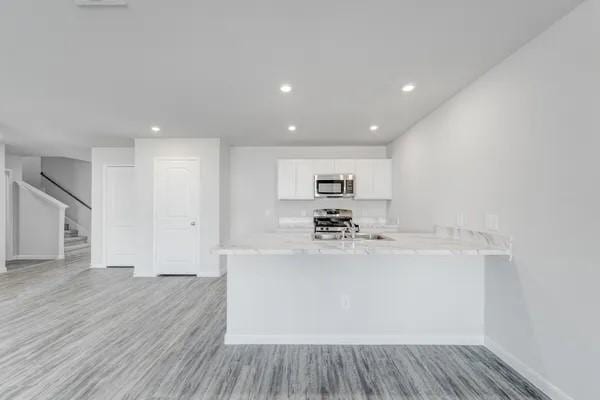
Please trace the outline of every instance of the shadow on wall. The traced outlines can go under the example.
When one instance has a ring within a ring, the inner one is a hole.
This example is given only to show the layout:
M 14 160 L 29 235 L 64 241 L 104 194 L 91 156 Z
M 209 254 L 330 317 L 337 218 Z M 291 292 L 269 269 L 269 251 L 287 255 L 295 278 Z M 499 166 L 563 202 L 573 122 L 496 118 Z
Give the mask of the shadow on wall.
M 539 374 L 546 375 L 538 338 L 534 329 L 530 301 L 525 295 L 524 281 L 519 268 L 518 260 L 513 258 L 512 263 L 507 257 L 495 257 L 491 256 L 485 258 L 485 328 L 486 342 L 492 350 L 502 357 L 523 374 L 522 367 L 533 368 Z M 524 354 L 528 355 L 524 359 L 528 360 L 526 367 L 521 360 Z M 519 358 L 515 358 L 514 354 L 520 354 Z M 535 360 L 535 365 L 531 365 L 531 360 Z M 514 362 L 523 364 L 518 367 Z

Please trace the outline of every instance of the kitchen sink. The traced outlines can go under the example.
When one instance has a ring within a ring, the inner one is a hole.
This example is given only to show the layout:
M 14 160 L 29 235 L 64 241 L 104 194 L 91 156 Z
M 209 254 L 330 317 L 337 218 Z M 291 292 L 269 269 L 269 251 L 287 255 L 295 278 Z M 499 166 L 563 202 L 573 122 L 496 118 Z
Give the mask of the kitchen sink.
M 378 233 L 356 233 L 355 236 L 356 239 L 371 240 L 393 240 L 393 239 Z
M 350 234 L 348 234 L 344 238 L 341 233 L 337 233 L 317 232 L 312 235 L 313 240 L 336 240 L 343 241 L 341 240 L 349 241 L 353 240 Z M 381 234 L 375 233 L 356 233 L 354 240 L 394 240 L 390 238 Z

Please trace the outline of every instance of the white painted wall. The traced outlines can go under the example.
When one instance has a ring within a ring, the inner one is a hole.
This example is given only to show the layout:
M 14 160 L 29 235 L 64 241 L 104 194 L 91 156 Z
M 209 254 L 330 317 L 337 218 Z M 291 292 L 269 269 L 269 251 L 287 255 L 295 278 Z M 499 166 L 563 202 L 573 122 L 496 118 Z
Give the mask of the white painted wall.
M 390 207 L 390 216 L 399 218 L 404 229 L 430 229 L 433 223 L 452 226 L 458 213 L 464 213 L 467 226 L 484 228 L 484 213 L 498 214 L 502 232 L 514 235 L 514 259 L 513 264 L 491 257 L 486 265 L 486 333 L 493 348 L 556 399 L 592 400 L 600 398 L 600 386 L 596 384 L 600 351 L 600 319 L 598 315 L 600 271 L 596 249 L 599 237 L 597 225 L 600 220 L 600 134 L 600 23 L 600 0 L 588 0 L 557 24 L 471 85 L 390 145 L 389 151 L 394 163 L 394 198 Z
M 8 186 L 10 193 L 6 196 L 8 203 L 6 205 L 7 209 L 6 222 L 6 245 L 5 249 L 6 259 L 9 260 L 13 259 L 16 255 L 17 247 L 18 227 L 16 215 L 17 210 L 18 210 L 16 202 L 16 192 L 17 190 L 15 181 L 21 181 L 23 178 L 23 161 L 21 157 L 16 155 L 6 154 L 5 157 L 5 168 L 10 170 L 10 183 Z
M 222 271 L 219 255 L 210 254 L 210 249 L 218 245 L 220 241 L 220 196 L 220 170 L 221 160 L 220 139 L 135 139 L 135 179 L 136 183 L 133 194 L 137 196 L 139 206 L 137 218 L 138 224 L 137 262 L 135 266 L 135 276 L 156 276 L 153 266 L 153 231 L 154 159 L 158 157 L 199 157 L 201 166 L 201 191 L 200 240 L 198 244 L 200 251 L 201 269 L 198 275 L 211 276 L 219 275 Z
M 23 180 L 31 185 L 40 189 L 42 188 L 41 181 L 41 174 L 40 176 L 41 168 L 41 157 L 31 156 L 22 157 Z
M 348 344 L 482 344 L 484 329 L 484 257 L 472 256 L 398 256 L 322 255 L 270 255 L 230 256 L 227 280 L 227 343 Z
M 91 219 L 91 263 L 92 267 L 101 268 L 106 267 L 105 255 L 103 251 L 104 247 L 104 180 L 105 167 L 108 165 L 134 165 L 134 148 L 92 148 L 91 175 L 91 202 L 92 206 Z M 133 193 L 123 193 L 124 197 L 134 195 Z
M 5 168 L 12 170 L 12 175 L 11 177 L 13 182 L 23 180 L 23 160 L 21 156 L 6 154 L 5 157 Z
M 311 201 L 282 201 L 277 199 L 277 159 L 285 158 L 386 158 L 386 148 L 382 146 L 318 146 L 314 147 L 236 146 L 230 149 L 230 198 L 231 239 L 240 238 L 256 232 L 272 231 L 278 227 L 278 217 L 291 217 L 312 216 L 312 209 L 335 207 L 353 209 L 356 216 L 369 217 L 385 217 L 387 210 L 387 201 L 360 201 L 348 199 L 318 199 Z
M 16 195 L 18 207 L 17 216 L 17 236 L 16 251 L 19 258 L 24 259 L 64 259 L 64 231 L 63 227 L 66 205 L 57 200 L 38 189 L 24 182 L 19 182 Z
M 226 243 L 230 236 L 230 147 L 221 140 L 220 151 L 220 167 L 219 171 L 220 197 L 220 209 L 220 227 L 219 234 L 220 243 Z M 219 256 L 220 262 L 221 272 L 224 273 L 227 265 L 227 256 Z
M 6 272 L 6 209 L 5 176 L 4 172 L 5 166 L 5 144 L 0 144 L 0 169 L 2 173 L 0 180 L 0 272 Z
M 56 182 L 87 204 L 91 205 L 91 162 L 61 157 L 42 157 L 41 164 L 42 171 Z M 69 206 L 66 212 L 66 216 L 78 224 L 76 228 L 80 230 L 82 234 L 89 234 L 91 225 L 91 211 L 80 203 L 52 184 L 45 179 L 42 179 L 42 187 L 48 194 Z

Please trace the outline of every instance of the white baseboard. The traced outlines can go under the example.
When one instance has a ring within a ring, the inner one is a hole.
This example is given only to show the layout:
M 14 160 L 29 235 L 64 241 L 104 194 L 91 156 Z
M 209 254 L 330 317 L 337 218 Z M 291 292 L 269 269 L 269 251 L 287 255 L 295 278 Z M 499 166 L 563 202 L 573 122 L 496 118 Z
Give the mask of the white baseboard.
M 485 339 L 485 346 L 507 364 L 528 380 L 553 400 L 575 400 L 556 386 L 543 376 L 530 367 L 513 354 L 509 352 L 493 340 L 486 336 Z
M 139 273 L 135 271 L 135 267 L 134 270 L 133 277 L 152 277 L 154 278 L 159 276 L 153 273 Z
M 55 254 L 53 255 L 18 255 L 13 258 L 16 260 L 58 260 L 63 258 L 65 257 L 60 257 Z
M 300 344 L 321 345 L 483 345 L 484 341 L 483 336 L 448 336 L 426 335 L 247 335 L 233 334 L 225 333 L 225 345 L 250 344 L 287 344 L 296 345 Z
M 198 277 L 217 278 L 223 275 L 222 271 L 218 269 L 217 270 L 201 271 L 197 274 L 197 278 Z
M 89 266 L 91 267 L 89 268 L 98 269 L 104 269 L 108 267 L 104 264 L 93 264 Z
M 204 265 L 198 270 L 197 277 L 207 277 L 214 278 L 222 276 L 224 272 L 222 266 L 218 264 L 213 264 L 215 265 Z

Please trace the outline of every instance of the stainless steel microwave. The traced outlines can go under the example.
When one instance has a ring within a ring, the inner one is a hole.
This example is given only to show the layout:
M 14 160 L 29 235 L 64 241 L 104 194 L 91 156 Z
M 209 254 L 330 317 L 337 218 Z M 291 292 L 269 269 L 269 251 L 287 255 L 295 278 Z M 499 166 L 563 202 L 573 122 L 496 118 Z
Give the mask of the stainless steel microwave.
M 355 190 L 354 179 L 354 174 L 342 174 L 324 175 L 318 174 L 320 175 L 314 175 L 314 198 L 345 198 L 354 197 Z

